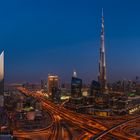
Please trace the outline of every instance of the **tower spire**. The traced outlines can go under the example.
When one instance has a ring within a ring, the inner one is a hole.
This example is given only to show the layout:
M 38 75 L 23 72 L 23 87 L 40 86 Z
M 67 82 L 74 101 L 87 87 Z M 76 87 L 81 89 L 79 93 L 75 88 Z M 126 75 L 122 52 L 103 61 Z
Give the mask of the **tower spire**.
M 103 7 L 102 10 L 102 19 L 104 16 L 103 11 Z
M 77 78 L 75 77 L 77 77 L 77 73 L 76 70 L 73 70 L 73 77 Z
M 104 20 L 103 7 L 102 9 L 102 16 L 101 31 L 101 40 L 100 53 L 99 68 L 99 75 L 98 79 L 100 83 L 101 87 L 101 90 L 105 91 L 107 89 L 106 76 L 106 66 L 105 53 L 105 49 L 104 34 Z

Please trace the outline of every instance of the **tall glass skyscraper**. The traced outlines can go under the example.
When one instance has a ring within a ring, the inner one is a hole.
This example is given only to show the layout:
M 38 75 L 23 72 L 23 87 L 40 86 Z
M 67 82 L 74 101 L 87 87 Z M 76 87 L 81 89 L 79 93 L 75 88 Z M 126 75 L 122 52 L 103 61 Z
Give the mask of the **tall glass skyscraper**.
M 102 24 L 101 33 L 101 40 L 100 53 L 99 68 L 99 72 L 98 79 L 101 86 L 101 90 L 104 91 L 108 90 L 107 89 L 106 73 L 106 67 L 105 52 L 105 44 L 104 37 L 105 39 L 104 34 L 104 21 L 103 8 L 102 10 L 102 22 L 101 26 Z
M 4 93 L 4 52 L 2 52 L 0 56 L 0 95 L 3 95 Z
M 72 77 L 71 84 L 71 97 L 73 98 L 77 98 L 82 97 L 82 90 L 81 92 L 82 86 L 82 80 L 76 77 Z
M 4 105 L 4 53 L 3 51 L 0 55 L 0 107 L 3 107 Z

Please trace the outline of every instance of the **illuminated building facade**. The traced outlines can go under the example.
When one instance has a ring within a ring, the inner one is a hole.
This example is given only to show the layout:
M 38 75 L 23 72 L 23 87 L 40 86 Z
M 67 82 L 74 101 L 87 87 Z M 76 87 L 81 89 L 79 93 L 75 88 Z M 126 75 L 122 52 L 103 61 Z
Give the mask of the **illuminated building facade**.
M 102 22 L 101 37 L 101 41 L 100 54 L 99 67 L 99 71 L 98 80 L 101 86 L 101 89 L 103 92 L 107 90 L 107 86 L 106 75 L 106 67 L 105 52 L 105 46 L 104 37 L 105 39 L 104 34 L 104 22 L 103 9 L 102 11 Z
M 77 98 L 82 97 L 82 79 L 76 78 L 78 77 L 74 75 L 76 75 L 75 72 L 71 80 L 71 97 L 73 98 Z
M 56 75 L 49 75 L 48 78 L 48 94 L 51 95 L 52 95 L 52 89 L 55 88 L 59 88 L 59 77 Z
M 79 106 L 82 106 L 83 104 L 82 88 L 82 79 L 78 78 L 77 79 L 77 75 L 76 71 L 73 71 L 73 75 L 71 79 L 71 98 L 70 96 L 69 103 L 68 101 L 65 105 L 66 108 L 76 111 L 79 111 Z
M 4 93 L 4 52 L 2 52 L 0 56 L 0 95 L 3 95 Z
M 2 52 L 0 56 L 0 106 L 3 107 L 4 105 L 4 52 Z
M 111 115 L 112 111 L 110 108 L 110 98 L 106 91 L 107 91 L 107 87 L 106 74 L 106 66 L 105 51 L 104 30 L 104 20 L 103 9 L 102 12 L 102 16 L 101 33 L 101 41 L 100 52 L 99 69 L 98 82 L 94 81 L 92 81 L 90 88 L 90 93 L 94 98 L 94 107 L 93 111 L 92 111 L 94 115 L 102 116 L 106 116 Z

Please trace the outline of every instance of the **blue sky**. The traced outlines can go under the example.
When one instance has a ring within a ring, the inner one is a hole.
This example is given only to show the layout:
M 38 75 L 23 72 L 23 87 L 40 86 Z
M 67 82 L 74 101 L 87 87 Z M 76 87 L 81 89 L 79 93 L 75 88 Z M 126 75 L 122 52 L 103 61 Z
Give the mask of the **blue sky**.
M 137 76 L 140 76 L 140 66 L 139 62 L 140 58 L 139 51 L 140 53 L 140 7 L 139 9 L 140 1 L 138 0 L 134 1 L 130 0 L 81 0 L 11 0 L 5 0 L 0 2 L 0 51 L 5 50 L 5 74 L 6 82 L 21 82 L 25 81 L 38 82 L 42 79 L 47 78 L 48 73 L 59 75 L 62 82 L 65 81 L 70 81 L 73 69 L 77 70 L 78 74 L 85 82 L 89 82 L 94 79 L 97 79 L 98 69 L 101 23 L 101 9 L 104 8 L 105 24 L 105 39 L 107 66 L 107 77 L 109 81 L 112 81 L 125 78 L 129 79 L 133 79 Z

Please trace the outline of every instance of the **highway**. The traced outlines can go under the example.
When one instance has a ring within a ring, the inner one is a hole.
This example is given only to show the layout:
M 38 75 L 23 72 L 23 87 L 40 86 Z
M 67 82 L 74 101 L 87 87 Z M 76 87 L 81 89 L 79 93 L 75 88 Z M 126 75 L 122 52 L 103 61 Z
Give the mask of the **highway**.
M 50 112 L 51 115 L 52 113 L 53 123 L 52 127 L 46 130 L 47 132 L 47 137 L 51 140 L 64 140 L 62 139 L 69 140 L 79 140 L 98 139 L 113 139 L 111 138 L 118 139 L 129 139 L 133 140 L 136 138 L 129 135 L 123 135 L 125 134 L 120 131 L 117 131 L 121 126 L 130 122 L 131 121 L 136 119 L 137 118 L 128 117 L 128 120 L 126 117 L 126 120 L 118 124 L 119 120 L 118 122 L 116 121 L 117 124 L 112 126 L 108 126 L 108 127 L 98 119 L 97 118 L 95 119 L 90 116 L 77 113 L 74 112 L 66 109 L 61 105 L 56 105 L 53 103 L 44 98 L 44 95 L 40 94 L 33 93 L 21 87 L 18 87 L 18 90 L 28 96 L 33 96 L 33 97 L 38 99 L 42 102 L 43 108 Z M 114 120 L 110 117 L 111 122 Z M 42 138 L 42 140 L 46 140 L 44 139 Z
M 132 118 L 130 119 L 120 123 L 121 124 L 118 124 L 114 126 L 107 130 L 103 131 L 100 133 L 96 135 L 91 139 L 96 140 L 102 139 L 101 138 L 109 133 L 114 131 L 114 130 L 119 128 L 120 127 L 124 125 L 129 125 L 127 124 L 133 121 L 135 122 L 136 120 L 140 118 L 140 116 L 136 116 L 138 117 Z M 130 139 L 134 139 L 135 140 L 135 137 L 131 137 L 133 136 L 129 137 Z M 125 138 L 124 137 L 124 139 L 125 139 Z

